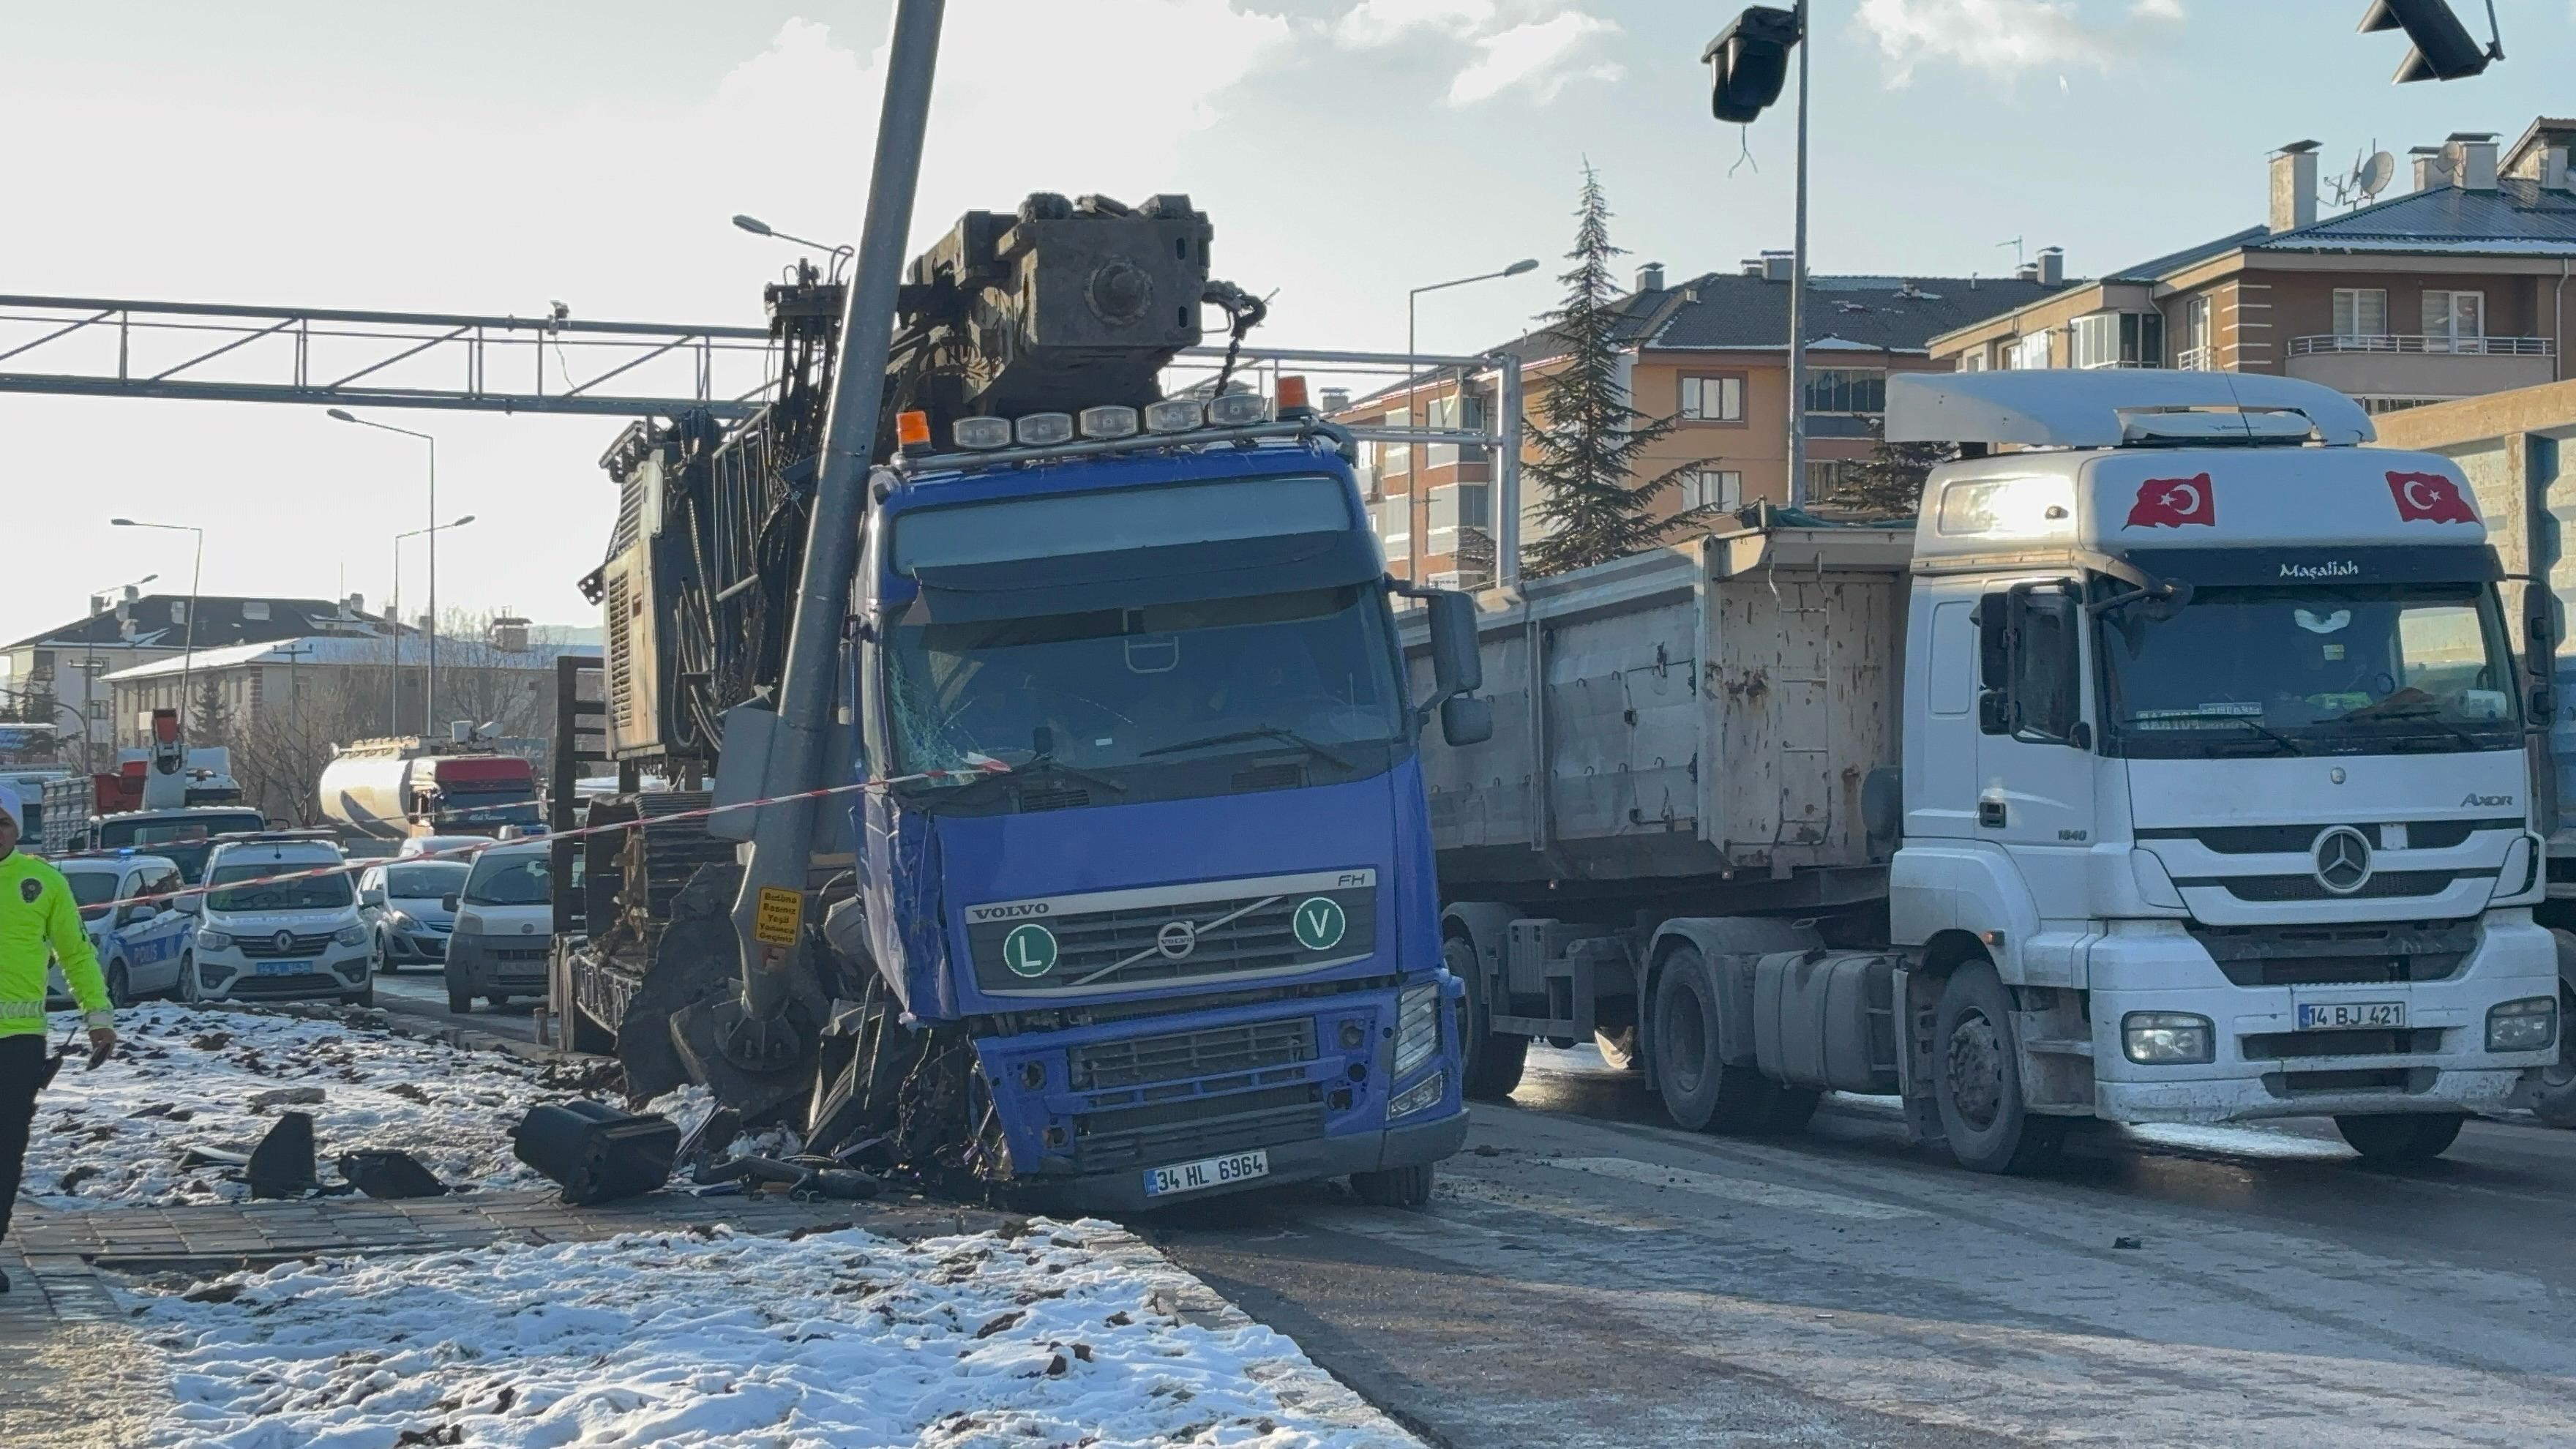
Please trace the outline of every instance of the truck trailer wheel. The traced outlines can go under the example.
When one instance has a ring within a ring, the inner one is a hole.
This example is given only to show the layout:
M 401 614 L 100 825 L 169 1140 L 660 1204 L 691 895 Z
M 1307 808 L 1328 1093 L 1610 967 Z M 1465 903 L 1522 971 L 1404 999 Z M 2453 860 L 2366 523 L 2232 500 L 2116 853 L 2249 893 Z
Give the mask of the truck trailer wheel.
M 1750 1065 L 1727 1065 L 1720 1060 L 1720 1017 L 1715 976 L 1697 948 L 1684 944 L 1668 955 L 1654 991 L 1654 1072 L 1657 1088 L 1674 1122 L 1687 1130 L 1732 1133 L 1757 1133 L 1790 1130 L 1802 1125 L 1815 1109 L 1816 1093 L 1790 1090 L 1766 1078 Z
M 2402 1164 L 2428 1161 L 2444 1153 L 2457 1137 L 2467 1117 L 2459 1114 L 2348 1114 L 2335 1117 L 2336 1127 L 2347 1143 L 2367 1161 L 2379 1164 Z
M 2053 1160 L 2064 1138 L 2068 1119 L 2030 1114 L 2025 1105 L 2011 1018 L 2011 998 L 1991 964 L 1981 960 L 1962 964 L 1945 983 L 1936 1013 L 1936 1095 L 1944 1134 L 1959 1164 L 1973 1171 L 2018 1174 L 2037 1170 Z
M 1480 963 L 1471 942 L 1454 937 L 1444 942 L 1443 959 L 1446 969 L 1465 983 L 1466 990 L 1459 1009 L 1459 1027 L 1463 1065 L 1463 1094 L 1470 1099 L 1498 1100 L 1506 1097 L 1521 1083 L 1529 1039 L 1515 1035 L 1498 1034 L 1491 1030 L 1491 1012 Z
M 1353 1173 L 1350 1178 L 1353 1192 L 1362 1202 L 1372 1206 L 1417 1209 L 1426 1205 L 1430 1197 L 1435 1171 L 1434 1164 L 1424 1163 L 1394 1169 Z

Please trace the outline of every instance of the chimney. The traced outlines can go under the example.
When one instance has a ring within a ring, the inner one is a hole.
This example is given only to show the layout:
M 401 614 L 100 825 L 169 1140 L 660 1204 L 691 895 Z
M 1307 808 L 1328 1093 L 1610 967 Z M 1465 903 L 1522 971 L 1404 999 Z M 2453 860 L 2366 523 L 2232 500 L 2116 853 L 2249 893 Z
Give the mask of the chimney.
M 1762 274 L 1766 281 L 1786 283 L 1791 280 L 1793 273 L 1794 253 L 1789 251 L 1766 251 L 1761 254 Z
M 363 618 L 364 612 L 364 593 L 354 592 L 347 596 L 344 606 L 348 614 L 354 618 Z
M 1351 404 L 1351 393 L 1348 387 L 1325 387 L 1320 390 L 1321 410 L 1328 416 L 1347 410 Z
M 2411 148 L 2410 155 L 2414 164 L 2416 191 L 2423 192 L 2450 185 L 2450 163 L 2442 148 L 2425 146 Z
M 2054 286 L 2062 285 L 2064 281 L 2063 254 L 2062 248 L 2052 246 L 2039 249 L 2035 263 L 2038 270 L 2037 280 L 2043 285 Z
M 1740 264 L 1741 274 L 1747 277 L 1759 278 L 1766 276 L 1766 265 L 1761 257 L 1743 259 Z
M 2314 224 L 2317 219 L 2318 141 L 2302 140 L 2285 145 L 2271 157 L 2269 187 L 2269 229 L 2274 233 L 2284 233 Z
M 2041 265 L 2036 259 L 2018 264 L 2015 275 L 2017 280 L 2035 283 L 2039 280 Z
M 2449 184 L 2462 189 L 2477 191 L 2493 191 L 2497 189 L 2497 146 L 2494 133 L 2452 133 L 2442 149 L 2449 173 Z
M 1665 285 L 1664 265 L 1660 262 L 1649 262 L 1640 266 L 1636 273 L 1635 290 L 1639 293 L 1662 291 Z

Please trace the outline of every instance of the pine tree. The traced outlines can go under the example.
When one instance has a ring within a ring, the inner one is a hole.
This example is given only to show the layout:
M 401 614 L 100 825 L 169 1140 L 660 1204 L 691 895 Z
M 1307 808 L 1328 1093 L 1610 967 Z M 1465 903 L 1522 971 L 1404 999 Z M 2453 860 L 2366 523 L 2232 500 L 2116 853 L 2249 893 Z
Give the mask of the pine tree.
M 1956 445 L 1942 442 L 1889 442 L 1884 435 L 1884 419 L 1879 417 L 1870 423 L 1874 445 L 1871 457 L 1845 468 L 1835 488 L 1818 503 L 1871 518 L 1911 517 L 1918 513 L 1923 488 L 1930 469 L 1958 457 Z
M 1678 417 L 1652 418 L 1634 407 L 1621 380 L 1621 290 L 1612 275 L 1612 259 L 1624 252 L 1608 239 L 1609 210 L 1597 174 L 1585 165 L 1571 269 L 1560 276 L 1568 289 L 1562 306 L 1541 316 L 1563 347 L 1556 370 L 1533 382 L 1538 394 L 1524 430 L 1531 457 L 1522 471 L 1538 487 L 1536 513 L 1549 532 L 1526 549 L 1527 571 L 1547 575 L 1622 557 L 1659 543 L 1678 527 L 1706 517 L 1706 506 L 1661 518 L 1652 516 L 1654 502 L 1684 474 L 1710 460 L 1695 460 L 1641 481 L 1634 478 L 1641 453 L 1676 430 Z
M 187 717 L 186 742 L 192 748 L 229 745 L 234 731 L 234 721 L 219 677 L 210 673 L 197 678 L 194 705 Z

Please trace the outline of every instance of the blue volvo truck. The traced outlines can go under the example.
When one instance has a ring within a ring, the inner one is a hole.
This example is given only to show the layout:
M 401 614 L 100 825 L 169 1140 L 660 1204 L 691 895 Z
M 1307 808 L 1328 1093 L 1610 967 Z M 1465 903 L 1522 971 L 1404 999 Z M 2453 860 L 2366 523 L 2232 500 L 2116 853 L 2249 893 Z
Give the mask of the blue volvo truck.
M 617 1051 L 638 1097 L 697 1080 L 744 1120 L 787 1120 L 807 1145 L 1085 1211 L 1115 1210 L 1343 1174 L 1363 1201 L 1417 1206 L 1466 1131 L 1459 1066 L 1461 984 L 1444 971 L 1419 744 L 1429 728 L 1464 744 L 1487 733 L 1468 599 L 1396 584 L 1368 524 L 1347 435 L 1306 408 L 1298 388 L 1163 398 L 1159 370 L 1198 336 L 1202 297 L 1248 326 L 1260 304 L 1206 275 L 1208 221 L 1177 196 L 1132 207 L 1039 196 L 1013 214 L 975 213 L 911 268 L 842 628 L 826 784 L 892 783 L 827 799 L 801 892 L 774 892 L 777 950 L 735 944 L 744 827 L 689 812 L 760 796 L 771 772 L 791 551 L 818 442 L 838 284 L 807 270 L 769 293 L 785 364 L 777 400 L 747 425 L 637 424 L 604 459 L 622 494 L 609 560 L 585 584 L 607 613 L 606 668 L 595 692 L 567 673 L 554 822 L 636 826 L 562 841 L 554 998 L 572 1045 Z M 1427 697 L 1410 697 L 1392 609 L 1419 594 L 1443 646 Z M 616 794 L 578 797 L 584 754 L 617 764 Z

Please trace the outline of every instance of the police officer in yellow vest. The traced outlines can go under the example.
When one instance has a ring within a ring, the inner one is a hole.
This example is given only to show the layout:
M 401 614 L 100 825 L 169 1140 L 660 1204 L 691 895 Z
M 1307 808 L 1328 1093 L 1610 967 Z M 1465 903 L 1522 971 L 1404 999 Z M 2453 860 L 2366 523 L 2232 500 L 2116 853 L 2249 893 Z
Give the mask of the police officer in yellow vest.
M 116 1039 L 108 996 L 97 959 L 66 880 L 52 865 L 18 850 L 23 819 L 20 799 L 13 785 L 0 781 L 0 1235 L 5 1233 L 18 1190 L 38 1092 L 48 1080 L 46 1008 L 49 948 L 84 1012 L 94 1058 L 112 1049 Z M 5 1275 L 0 1275 L 0 1292 L 8 1287 Z

